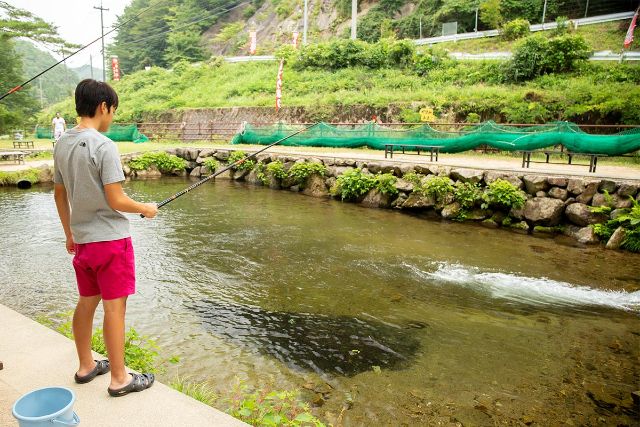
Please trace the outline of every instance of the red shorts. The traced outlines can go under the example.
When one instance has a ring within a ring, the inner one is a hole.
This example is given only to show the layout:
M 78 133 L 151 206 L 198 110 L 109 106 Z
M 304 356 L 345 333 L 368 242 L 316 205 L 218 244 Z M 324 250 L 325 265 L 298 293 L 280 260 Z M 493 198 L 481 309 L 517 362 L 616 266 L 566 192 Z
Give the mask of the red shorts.
M 75 255 L 73 259 L 73 264 L 76 274 L 78 288 L 80 296 L 87 297 L 101 295 L 104 300 L 115 299 L 130 295 L 135 293 L 135 269 L 134 254 L 131 237 L 118 240 L 75 244 Z

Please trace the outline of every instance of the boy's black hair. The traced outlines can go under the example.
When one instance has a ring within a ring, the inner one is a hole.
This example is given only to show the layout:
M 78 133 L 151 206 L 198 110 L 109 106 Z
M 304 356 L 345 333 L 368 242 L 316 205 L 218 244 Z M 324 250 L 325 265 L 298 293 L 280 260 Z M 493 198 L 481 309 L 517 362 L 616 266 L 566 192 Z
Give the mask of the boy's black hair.
M 104 101 L 109 109 L 111 106 L 118 107 L 118 96 L 114 89 L 106 83 L 97 81 L 93 79 L 85 79 L 78 84 L 75 90 L 75 97 L 76 111 L 79 116 L 91 118 L 95 116 L 96 108 Z

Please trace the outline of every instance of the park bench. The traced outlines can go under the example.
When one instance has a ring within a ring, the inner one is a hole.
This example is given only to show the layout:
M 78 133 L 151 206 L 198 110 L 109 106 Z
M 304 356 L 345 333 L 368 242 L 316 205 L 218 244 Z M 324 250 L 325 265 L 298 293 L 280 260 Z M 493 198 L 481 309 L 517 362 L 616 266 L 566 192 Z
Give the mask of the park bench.
M 429 146 L 409 144 L 385 144 L 385 158 L 393 158 L 394 149 L 396 151 L 401 150 L 404 155 L 406 150 L 416 151 L 419 156 L 421 151 L 430 153 L 430 161 L 434 161 L 434 156 L 437 163 L 438 159 L 439 151 L 444 146 Z
M 589 157 L 590 160 L 589 165 L 589 173 L 595 173 L 599 157 L 609 157 L 605 154 L 587 153 L 578 153 L 566 151 L 548 150 L 522 150 L 522 168 L 529 168 L 531 163 L 561 164 L 566 164 L 564 163 L 550 161 L 550 156 L 554 154 L 566 155 L 568 159 L 567 165 L 586 166 L 582 164 L 574 164 L 572 159 L 576 156 L 582 156 Z M 531 160 L 531 153 L 543 153 L 545 156 L 545 161 L 539 161 Z
M 33 141 L 25 140 L 14 140 L 13 143 L 13 148 L 22 148 L 23 146 L 26 148 L 34 148 L 34 143 Z
M 0 151 L 0 159 L 5 160 L 12 160 L 18 163 L 19 164 L 21 163 L 25 163 L 24 157 L 26 153 L 25 152 L 17 151 Z

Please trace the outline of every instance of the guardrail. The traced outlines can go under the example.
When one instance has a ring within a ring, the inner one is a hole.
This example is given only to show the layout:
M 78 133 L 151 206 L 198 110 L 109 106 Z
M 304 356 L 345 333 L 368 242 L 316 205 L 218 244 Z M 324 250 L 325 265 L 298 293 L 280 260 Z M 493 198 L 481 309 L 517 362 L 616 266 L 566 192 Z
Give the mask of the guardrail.
M 509 59 L 514 55 L 510 52 L 486 52 L 478 54 L 473 54 L 461 52 L 451 52 L 447 56 L 459 60 L 504 60 Z M 599 51 L 601 52 L 596 52 L 588 59 L 592 61 L 617 61 L 621 62 L 626 61 L 640 61 L 640 52 L 629 52 L 615 53 L 611 51 Z

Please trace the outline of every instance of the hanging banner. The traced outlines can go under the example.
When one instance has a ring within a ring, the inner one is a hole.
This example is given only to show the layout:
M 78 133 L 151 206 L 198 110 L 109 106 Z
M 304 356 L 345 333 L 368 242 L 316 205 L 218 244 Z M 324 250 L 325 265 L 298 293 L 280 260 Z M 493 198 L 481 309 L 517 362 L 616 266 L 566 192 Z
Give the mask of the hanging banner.
M 282 59 L 280 63 L 278 73 L 276 85 L 276 113 L 281 107 L 282 85 L 282 83 L 284 59 Z
M 296 50 L 298 46 L 299 33 L 298 31 L 294 31 L 293 34 L 292 41 L 292 45 Z
M 257 35 L 256 31 L 251 31 L 250 34 L 250 45 L 249 52 L 252 56 L 253 55 L 256 53 L 257 45 Z
M 633 43 L 634 37 L 634 30 L 636 26 L 637 22 L 638 15 L 640 10 L 640 8 L 637 9 L 635 13 L 631 22 L 624 41 L 624 47 L 625 49 L 629 48 L 632 43 Z
M 112 78 L 115 82 L 120 80 L 120 74 L 118 57 L 116 56 L 112 56 L 111 60 L 112 74 Z

